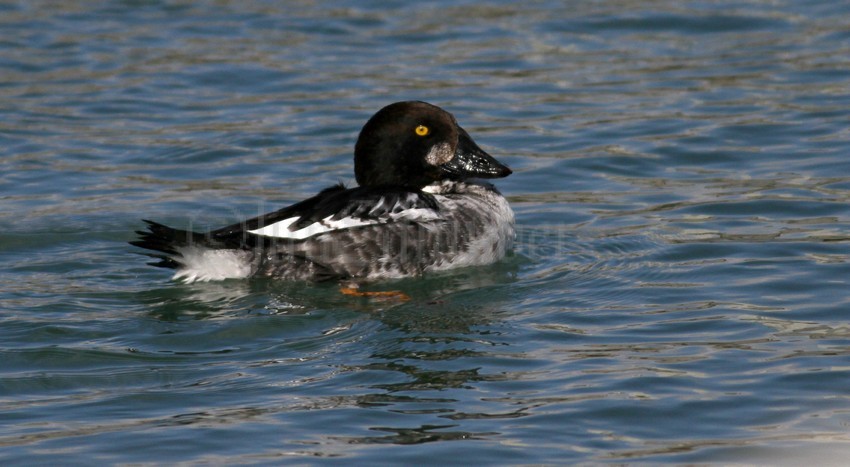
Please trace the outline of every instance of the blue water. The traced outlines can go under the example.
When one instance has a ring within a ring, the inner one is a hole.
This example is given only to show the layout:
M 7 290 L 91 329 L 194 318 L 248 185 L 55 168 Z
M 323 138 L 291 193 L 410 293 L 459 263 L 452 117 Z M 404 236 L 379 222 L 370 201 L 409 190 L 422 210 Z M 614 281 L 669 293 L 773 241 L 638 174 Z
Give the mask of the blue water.
M 850 27 L 850 6 L 842 2 L 556 2 L 228 2 L 224 1 L 0 2 L 0 463 L 5 465 L 134 463 L 289 464 L 460 464 L 649 463 L 840 464 L 850 452 Z M 144 218 L 198 229 L 223 225 L 295 202 L 339 181 L 353 183 L 351 153 L 359 127 L 382 105 L 411 98 L 446 107 L 486 150 L 515 169 L 512 177 L 496 182 L 517 212 L 517 253 L 499 265 L 422 279 L 372 285 L 375 290 L 404 290 L 412 301 L 348 298 L 333 284 L 285 284 L 259 280 L 179 285 L 127 246 Z

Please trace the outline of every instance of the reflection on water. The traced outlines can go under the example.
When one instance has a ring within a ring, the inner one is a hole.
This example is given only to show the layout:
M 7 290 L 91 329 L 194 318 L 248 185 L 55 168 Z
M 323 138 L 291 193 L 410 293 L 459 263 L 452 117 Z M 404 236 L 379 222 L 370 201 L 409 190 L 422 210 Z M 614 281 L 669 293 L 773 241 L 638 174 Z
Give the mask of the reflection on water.
M 424 425 L 418 428 L 401 428 L 379 427 L 372 428 L 374 431 L 392 433 L 390 435 L 382 436 L 374 436 L 358 438 L 338 438 L 339 441 L 355 444 L 418 444 L 439 441 L 470 440 L 482 440 L 492 438 L 500 433 L 474 433 L 459 431 L 449 431 L 458 425 Z

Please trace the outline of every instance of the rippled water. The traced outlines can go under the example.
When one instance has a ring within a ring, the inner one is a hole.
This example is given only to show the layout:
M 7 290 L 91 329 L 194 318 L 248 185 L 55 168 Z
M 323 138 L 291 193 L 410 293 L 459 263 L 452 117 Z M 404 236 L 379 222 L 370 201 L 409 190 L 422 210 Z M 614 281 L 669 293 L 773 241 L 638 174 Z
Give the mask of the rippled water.
M 0 430 L 0 458 L 4 465 L 44 463 L 490 463 L 841 463 L 850 451 L 850 325 L 850 157 L 850 7 L 840 2 L 636 2 L 368 2 L 33 2 L 0 3 Z M 237 281 L 187 286 L 170 282 L 166 271 L 151 268 L 126 244 L 145 217 L 176 225 L 219 226 L 294 202 L 338 181 L 353 182 L 350 151 L 361 124 L 383 104 L 406 99 L 423 99 L 448 108 L 481 145 L 516 171 L 497 184 L 514 206 L 519 226 L 517 255 L 494 267 L 374 286 L 408 292 L 411 302 L 356 299 L 339 294 L 336 286 Z

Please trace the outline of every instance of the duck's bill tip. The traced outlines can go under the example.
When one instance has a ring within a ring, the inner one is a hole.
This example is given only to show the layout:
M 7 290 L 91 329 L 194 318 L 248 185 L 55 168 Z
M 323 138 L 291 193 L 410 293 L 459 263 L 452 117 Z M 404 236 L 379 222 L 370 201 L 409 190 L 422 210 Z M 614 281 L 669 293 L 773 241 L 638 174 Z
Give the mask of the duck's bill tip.
M 497 160 L 479 147 L 463 129 L 460 129 L 459 141 L 453 158 L 441 166 L 442 170 L 448 177 L 457 179 L 472 178 L 500 178 L 505 177 L 513 173 L 511 169 Z

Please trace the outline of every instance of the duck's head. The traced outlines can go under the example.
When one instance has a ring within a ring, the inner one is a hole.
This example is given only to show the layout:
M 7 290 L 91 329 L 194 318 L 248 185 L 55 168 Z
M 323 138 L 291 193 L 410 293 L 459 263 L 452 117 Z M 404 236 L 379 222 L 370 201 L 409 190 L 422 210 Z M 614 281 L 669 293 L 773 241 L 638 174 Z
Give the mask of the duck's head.
M 361 131 L 355 147 L 355 177 L 359 186 L 401 186 L 418 189 L 439 180 L 462 180 L 470 178 L 498 178 L 510 175 L 512 171 L 480 148 L 463 128 L 459 126 L 453 116 L 439 107 L 420 101 L 396 102 L 383 108 L 370 118 Z

